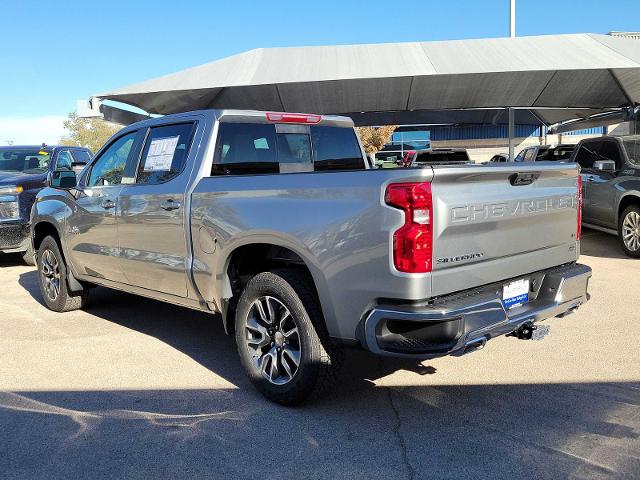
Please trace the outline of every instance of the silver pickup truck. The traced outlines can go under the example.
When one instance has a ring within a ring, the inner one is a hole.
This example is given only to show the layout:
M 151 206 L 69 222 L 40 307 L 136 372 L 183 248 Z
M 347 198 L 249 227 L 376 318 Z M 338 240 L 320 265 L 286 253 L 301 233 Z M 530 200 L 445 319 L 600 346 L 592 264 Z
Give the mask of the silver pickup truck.
M 534 322 L 567 314 L 586 301 L 591 269 L 578 263 L 580 227 L 580 183 L 577 164 L 551 163 L 431 166 L 423 168 L 369 169 L 351 119 L 332 116 L 225 110 L 175 114 L 127 126 L 106 144 L 79 177 L 53 174 L 49 187 L 38 194 L 32 213 L 32 238 L 44 301 L 50 309 L 61 312 L 84 307 L 90 287 L 100 285 L 220 315 L 227 333 L 234 333 L 241 362 L 257 388 L 271 400 L 291 405 L 325 389 L 341 362 L 343 346 L 359 347 L 380 355 L 423 359 L 478 350 L 495 336 L 513 333 L 526 338 L 536 334 Z

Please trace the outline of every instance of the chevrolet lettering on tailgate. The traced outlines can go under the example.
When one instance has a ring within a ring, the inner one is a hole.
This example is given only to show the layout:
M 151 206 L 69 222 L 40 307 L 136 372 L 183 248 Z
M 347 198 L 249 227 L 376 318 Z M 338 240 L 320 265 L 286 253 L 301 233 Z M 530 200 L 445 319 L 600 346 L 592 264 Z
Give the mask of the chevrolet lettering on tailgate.
M 554 210 L 576 208 L 576 196 L 570 196 L 562 195 L 542 199 L 520 200 L 512 202 L 489 203 L 471 204 L 462 206 L 458 206 L 451 208 L 451 223 L 457 223 L 481 221 L 506 217 L 525 216 L 548 212 Z

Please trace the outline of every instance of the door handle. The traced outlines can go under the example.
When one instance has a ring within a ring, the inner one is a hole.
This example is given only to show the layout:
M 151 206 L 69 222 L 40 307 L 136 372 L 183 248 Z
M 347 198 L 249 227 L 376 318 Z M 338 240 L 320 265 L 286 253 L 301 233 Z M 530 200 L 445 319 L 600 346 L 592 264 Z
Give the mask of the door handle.
M 591 175 L 590 175 L 588 176 L 587 177 L 587 181 L 591 182 L 595 180 L 595 176 Z
M 168 199 L 161 204 L 161 208 L 167 211 L 177 210 L 181 207 L 181 203 L 173 200 L 174 199 Z
M 115 207 L 117 205 L 111 200 L 107 199 L 102 202 L 102 207 L 105 209 L 111 209 Z

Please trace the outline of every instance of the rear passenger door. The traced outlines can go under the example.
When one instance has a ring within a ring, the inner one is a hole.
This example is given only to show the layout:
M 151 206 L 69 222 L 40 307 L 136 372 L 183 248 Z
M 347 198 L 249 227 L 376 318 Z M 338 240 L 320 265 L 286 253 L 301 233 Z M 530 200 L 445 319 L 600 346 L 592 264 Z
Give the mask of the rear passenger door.
M 182 297 L 187 297 L 187 266 L 188 250 L 187 245 L 186 192 L 194 162 L 188 158 L 196 153 L 192 145 L 196 136 L 197 122 L 188 121 L 149 128 L 134 177 L 125 179 L 127 184 L 120 193 L 117 220 L 121 267 L 126 283 L 151 290 Z

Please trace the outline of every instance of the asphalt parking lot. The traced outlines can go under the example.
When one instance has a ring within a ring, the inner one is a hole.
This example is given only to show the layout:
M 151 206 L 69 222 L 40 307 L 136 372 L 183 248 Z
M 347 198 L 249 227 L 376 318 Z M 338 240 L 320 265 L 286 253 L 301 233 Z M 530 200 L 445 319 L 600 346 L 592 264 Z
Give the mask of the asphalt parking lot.
M 491 341 L 483 351 L 458 358 L 445 358 L 419 363 L 382 360 L 357 351 L 348 353 L 345 372 L 333 395 L 323 401 L 292 409 L 270 404 L 254 391 L 241 370 L 232 338 L 225 336 L 215 317 L 101 288 L 92 291 L 92 302 L 85 311 L 57 315 L 41 306 L 35 271 L 11 255 L 0 256 L 0 477 L 4 479 L 61 478 L 386 478 L 640 478 L 640 262 L 622 256 L 614 238 L 588 229 L 584 234 L 581 261 L 592 266 L 591 301 L 574 315 L 549 321 L 552 333 L 541 343 L 504 337 Z

